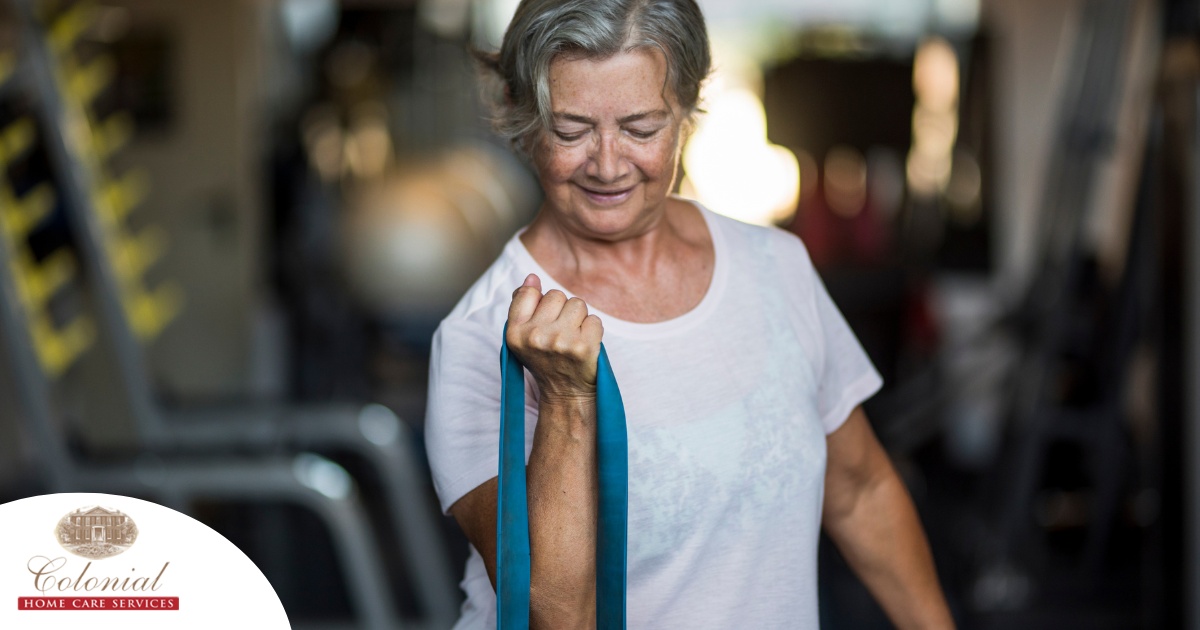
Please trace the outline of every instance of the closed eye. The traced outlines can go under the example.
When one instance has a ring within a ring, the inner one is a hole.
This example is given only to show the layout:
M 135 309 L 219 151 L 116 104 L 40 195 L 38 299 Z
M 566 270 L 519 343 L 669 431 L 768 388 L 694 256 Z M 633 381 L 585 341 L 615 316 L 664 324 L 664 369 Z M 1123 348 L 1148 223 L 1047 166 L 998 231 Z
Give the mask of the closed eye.
M 571 142 L 579 140 L 585 135 L 586 131 L 581 131 L 568 133 L 563 131 L 555 130 L 554 133 L 557 138 L 565 142 Z
M 640 139 L 649 139 L 658 134 L 661 130 L 661 128 L 651 130 L 629 129 L 628 133 L 635 138 Z

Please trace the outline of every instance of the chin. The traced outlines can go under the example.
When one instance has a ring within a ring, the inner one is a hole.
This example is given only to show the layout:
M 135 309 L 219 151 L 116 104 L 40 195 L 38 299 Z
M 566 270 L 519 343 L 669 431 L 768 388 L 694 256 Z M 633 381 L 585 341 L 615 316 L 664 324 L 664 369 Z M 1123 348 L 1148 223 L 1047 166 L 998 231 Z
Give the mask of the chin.
M 587 205 L 575 206 L 579 209 L 573 213 L 575 222 L 586 231 L 599 238 L 615 238 L 629 236 L 640 232 L 653 222 L 650 216 L 652 214 L 640 200 L 630 200 L 625 203 L 609 207 Z
M 589 235 L 602 240 L 612 240 L 628 236 L 630 232 L 637 230 L 637 219 L 635 215 L 626 214 L 611 210 L 590 211 L 577 218 L 577 224 Z

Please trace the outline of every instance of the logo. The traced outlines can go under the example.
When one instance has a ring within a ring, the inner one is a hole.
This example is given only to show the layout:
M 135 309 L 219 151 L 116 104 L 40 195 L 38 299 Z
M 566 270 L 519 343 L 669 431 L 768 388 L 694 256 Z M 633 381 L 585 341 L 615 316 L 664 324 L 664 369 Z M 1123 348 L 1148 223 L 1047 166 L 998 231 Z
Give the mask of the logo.
M 263 630 L 286 630 L 290 626 L 281 603 L 263 574 L 238 547 L 201 522 L 172 509 L 142 499 L 99 493 L 62 493 L 24 498 L 0 505 L 4 544 L 0 546 L 0 629 L 77 627 L 98 630 L 113 628 L 167 628 L 183 630 L 218 628 L 259 628 Z
M 95 560 L 107 558 L 123 553 L 137 541 L 138 531 L 135 521 L 129 516 L 118 510 L 97 506 L 79 508 L 61 518 L 56 529 L 56 539 L 63 548 L 74 555 Z
M 63 549 L 88 561 L 75 574 L 66 557 L 33 556 L 27 564 L 27 569 L 33 576 L 33 585 L 42 595 L 18 598 L 18 610 L 179 610 L 179 598 L 152 595 L 161 588 L 161 581 L 170 563 L 165 562 L 156 577 L 145 573 L 138 575 L 133 567 L 126 575 L 114 574 L 109 570 L 93 568 L 93 562 L 119 555 L 133 546 L 138 537 L 138 529 L 133 519 L 121 510 L 99 506 L 77 508 L 59 519 L 55 532 L 55 539 Z

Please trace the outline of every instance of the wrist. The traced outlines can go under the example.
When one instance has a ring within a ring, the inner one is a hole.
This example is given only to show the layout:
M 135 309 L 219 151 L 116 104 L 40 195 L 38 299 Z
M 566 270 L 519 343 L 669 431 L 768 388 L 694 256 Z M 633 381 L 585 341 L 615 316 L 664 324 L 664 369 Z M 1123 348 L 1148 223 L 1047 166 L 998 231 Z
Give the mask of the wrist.
M 536 378 L 538 394 L 538 401 L 540 406 L 551 405 L 571 408 L 594 405 L 596 400 L 596 386 L 594 378 L 589 382 L 574 378 L 566 377 L 564 378 Z
M 596 403 L 595 392 L 543 392 L 538 402 L 539 428 L 554 429 L 561 430 L 579 439 L 584 439 L 595 434 Z
M 553 410 L 575 414 L 582 413 L 593 414 L 596 402 L 596 394 L 594 389 L 590 391 L 572 391 L 542 390 L 538 402 L 539 408 L 543 410 Z

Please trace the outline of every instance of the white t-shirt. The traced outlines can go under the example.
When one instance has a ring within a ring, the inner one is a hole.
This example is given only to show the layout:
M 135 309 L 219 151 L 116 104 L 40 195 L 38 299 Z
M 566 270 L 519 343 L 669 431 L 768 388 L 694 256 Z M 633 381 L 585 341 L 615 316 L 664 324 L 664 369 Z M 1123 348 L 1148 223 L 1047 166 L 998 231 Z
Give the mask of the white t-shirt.
M 853 408 L 874 393 L 883 382 L 823 287 L 799 238 L 781 230 L 747 225 L 702 209 L 716 251 L 713 279 L 700 305 L 678 318 L 650 324 L 622 321 L 591 308 L 604 324 L 604 343 L 623 397 L 628 423 L 629 471 L 627 618 L 630 629 L 818 628 L 817 559 L 826 457 L 826 435 L 841 426 Z M 512 294 L 530 272 L 540 276 L 544 290 L 556 288 L 572 295 L 544 271 L 516 236 L 441 324 L 433 338 L 426 432 L 434 484 L 443 509 L 497 474 L 500 397 L 500 344 Z M 478 552 L 472 547 L 462 586 L 467 596 L 457 628 L 474 630 L 495 628 L 495 595 Z M 526 458 L 531 448 L 537 416 L 537 391 L 526 373 Z

